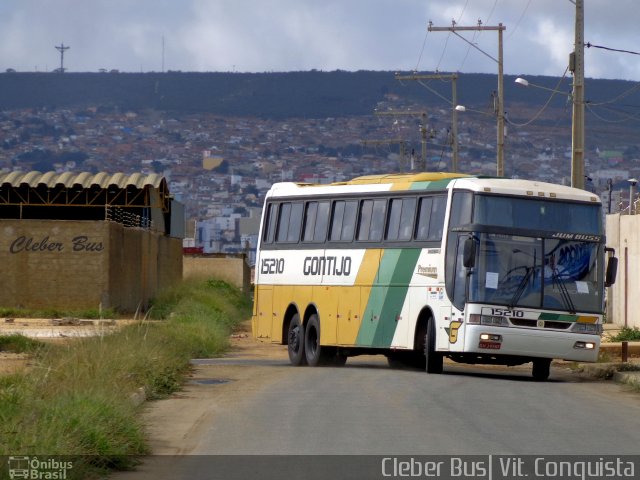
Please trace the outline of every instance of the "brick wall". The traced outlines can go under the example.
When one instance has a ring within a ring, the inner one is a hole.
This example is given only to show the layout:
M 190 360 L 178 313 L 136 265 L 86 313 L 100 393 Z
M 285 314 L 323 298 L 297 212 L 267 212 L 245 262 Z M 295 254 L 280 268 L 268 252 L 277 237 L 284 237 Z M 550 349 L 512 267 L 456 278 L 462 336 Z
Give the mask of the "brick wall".
M 99 221 L 13 220 L 0 220 L 0 265 L 3 275 L 0 281 L 0 307 L 73 309 L 92 308 L 116 308 L 127 311 L 134 311 L 138 306 L 145 307 L 158 290 L 180 281 L 182 276 L 181 240 L 169 238 L 149 231 L 127 228 L 115 223 Z

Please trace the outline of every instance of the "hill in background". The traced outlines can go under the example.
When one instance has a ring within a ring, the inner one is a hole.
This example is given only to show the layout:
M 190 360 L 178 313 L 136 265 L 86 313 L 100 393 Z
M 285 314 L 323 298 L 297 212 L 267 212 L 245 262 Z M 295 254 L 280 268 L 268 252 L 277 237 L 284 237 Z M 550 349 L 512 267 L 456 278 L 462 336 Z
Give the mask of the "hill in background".
M 451 83 L 438 80 L 429 81 L 428 88 L 414 81 L 400 82 L 396 80 L 393 72 L 360 71 L 356 72 L 336 71 L 330 72 L 311 71 L 276 73 L 185 73 L 179 72 L 155 73 L 0 73 L 0 109 L 7 110 L 25 108 L 71 108 L 91 106 L 129 110 L 152 109 L 177 112 L 205 112 L 233 116 L 252 116 L 276 119 L 299 117 L 318 118 L 360 115 L 371 115 L 378 102 L 388 94 L 397 94 L 410 102 L 446 106 L 445 101 L 428 89 L 434 90 L 445 98 L 451 98 Z M 491 93 L 497 89 L 497 75 L 483 74 L 460 74 L 458 80 L 458 103 L 471 106 L 481 105 L 491 109 Z M 541 106 L 549 99 L 550 92 L 531 87 L 525 88 L 514 84 L 515 76 L 508 75 L 504 77 L 506 110 L 515 101 L 518 105 Z M 586 98 L 595 104 L 611 99 L 633 87 L 634 83 L 620 80 L 600 80 L 588 79 L 586 83 Z M 561 106 L 566 104 L 571 87 L 571 78 L 567 76 L 559 89 L 568 95 L 557 94 L 550 105 Z M 527 77 L 530 82 L 550 88 L 556 88 L 559 78 L 540 77 Z M 640 100 L 640 94 L 636 91 L 624 98 L 624 106 Z

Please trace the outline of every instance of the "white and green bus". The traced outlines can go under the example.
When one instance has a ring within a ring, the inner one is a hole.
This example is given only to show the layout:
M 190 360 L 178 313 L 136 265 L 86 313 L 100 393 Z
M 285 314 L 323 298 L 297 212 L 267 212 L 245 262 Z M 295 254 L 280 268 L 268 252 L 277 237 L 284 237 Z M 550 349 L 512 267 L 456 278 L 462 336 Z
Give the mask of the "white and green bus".
M 286 345 L 292 365 L 344 364 L 348 356 L 379 353 L 387 356 L 391 365 L 405 364 L 422 368 L 431 373 L 442 373 L 444 356 L 462 363 L 516 365 L 532 362 L 534 379 L 547 379 L 552 358 L 592 363 L 597 360 L 602 330 L 605 287 L 614 282 L 617 260 L 605 246 L 601 202 L 596 195 L 579 189 L 532 181 L 478 177 L 445 173 L 420 173 L 360 177 L 347 182 L 325 185 L 274 183 L 265 199 L 256 264 L 252 327 L 255 338 Z

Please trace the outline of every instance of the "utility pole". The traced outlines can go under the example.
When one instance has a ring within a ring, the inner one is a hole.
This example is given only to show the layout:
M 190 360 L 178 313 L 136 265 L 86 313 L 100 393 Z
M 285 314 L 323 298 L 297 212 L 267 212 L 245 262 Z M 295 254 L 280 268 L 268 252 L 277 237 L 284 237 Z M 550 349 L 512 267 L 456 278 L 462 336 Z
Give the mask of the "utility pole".
M 375 114 L 383 116 L 385 115 L 396 116 L 410 115 L 408 116 L 421 116 L 422 122 L 420 126 L 421 138 L 421 165 L 419 169 L 425 172 L 427 163 L 427 136 L 428 131 L 426 123 L 427 123 L 427 116 L 426 112 L 406 111 L 393 111 L 377 112 L 376 110 Z M 404 148 L 404 143 L 402 143 L 400 148 Z
M 497 144 L 496 148 L 497 154 L 497 177 L 504 177 L 504 101 L 503 78 L 503 31 L 507 28 L 501 23 L 496 26 L 484 26 L 481 21 L 478 21 L 478 25 L 473 27 L 467 27 L 457 26 L 455 20 L 450 27 L 434 27 L 429 21 L 428 31 L 448 31 L 454 34 L 488 57 L 497 62 L 498 66 L 497 113 Z M 482 50 L 476 45 L 457 33 L 459 31 L 498 31 L 498 59 L 496 59 Z
M 573 84 L 572 149 L 571 178 L 571 186 L 577 188 L 584 189 L 584 132 L 585 128 L 584 119 L 584 0 L 572 0 L 576 7 L 575 30 L 575 40 L 574 51 L 570 56 L 570 69 L 573 74 L 574 80 Z
M 63 58 L 64 60 L 64 52 L 70 48 L 69 46 L 66 46 L 66 48 L 62 42 L 60 46 L 55 46 L 55 47 L 60 53 L 60 59 L 61 57 L 60 64 L 60 73 L 64 73 Z
M 416 81 L 438 79 L 451 80 L 452 84 L 452 98 L 451 102 L 452 108 L 452 124 L 451 128 L 452 136 L 451 142 L 452 148 L 452 159 L 451 172 L 458 172 L 458 149 L 457 120 L 457 112 L 455 108 L 457 104 L 457 81 L 458 75 L 454 73 L 452 74 L 422 74 L 400 75 L 395 76 L 396 80 L 409 80 Z
M 362 144 L 365 146 L 378 145 L 395 144 L 399 144 L 400 148 L 400 161 L 401 169 L 404 169 L 405 161 L 405 153 L 406 147 L 405 149 L 406 142 L 402 139 L 384 139 L 382 140 L 362 140 Z

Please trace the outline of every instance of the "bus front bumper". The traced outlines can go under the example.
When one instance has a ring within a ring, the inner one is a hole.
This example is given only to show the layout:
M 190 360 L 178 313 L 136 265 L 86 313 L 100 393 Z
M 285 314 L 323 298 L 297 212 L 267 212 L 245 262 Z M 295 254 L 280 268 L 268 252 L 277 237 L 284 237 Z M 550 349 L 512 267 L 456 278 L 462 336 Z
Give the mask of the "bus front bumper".
M 464 353 L 476 353 L 492 355 L 507 355 L 540 358 L 560 359 L 583 362 L 597 362 L 600 343 L 600 335 L 583 334 L 514 327 L 496 327 L 480 325 L 466 325 L 464 344 Z

